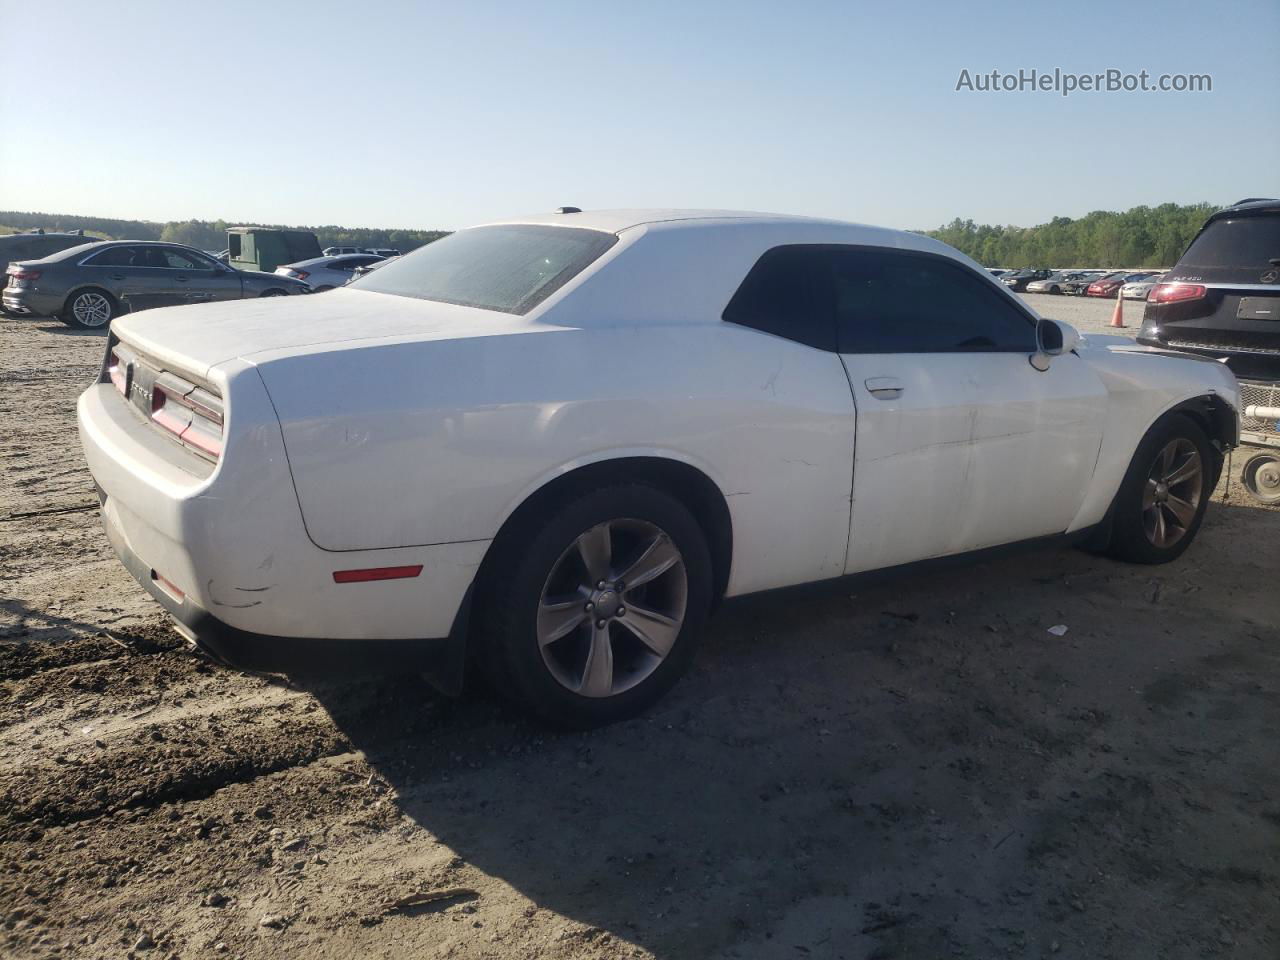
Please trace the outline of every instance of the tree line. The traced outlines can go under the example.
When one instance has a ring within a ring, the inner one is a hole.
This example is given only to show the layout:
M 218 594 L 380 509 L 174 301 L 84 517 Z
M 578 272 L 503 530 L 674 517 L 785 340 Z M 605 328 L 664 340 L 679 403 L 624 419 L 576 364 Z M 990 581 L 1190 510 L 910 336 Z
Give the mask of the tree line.
M 977 224 L 971 219 L 956 219 L 938 229 L 924 232 L 945 242 L 987 266 L 1012 267 L 1172 267 L 1206 218 L 1219 207 L 1206 203 L 1183 205 L 1168 203 L 1154 207 L 1138 206 L 1123 212 L 1094 211 L 1081 218 L 1055 217 L 1050 222 L 1029 227 Z M 182 243 L 206 250 L 220 250 L 225 247 L 227 226 L 278 226 L 222 220 L 143 221 L 56 214 L 0 211 L 0 223 L 19 229 L 80 230 L 109 239 L 160 240 Z M 297 228 L 315 232 L 322 246 L 392 247 L 406 252 L 446 235 L 448 231 L 356 228 L 329 225 Z
M 245 221 L 195 220 L 161 222 L 33 212 L 0 211 L 0 224 L 22 230 L 41 228 L 50 232 L 83 229 L 87 233 L 107 239 L 160 240 L 185 244 L 204 250 L 219 251 L 227 246 L 226 231 L 229 226 L 252 226 L 310 230 L 316 234 L 322 248 L 332 246 L 354 246 L 362 248 L 395 248 L 404 253 L 445 236 L 449 231 L 429 230 L 354 228 L 332 225 L 305 227 L 285 227 L 275 224 L 259 224 Z
M 1221 208 L 1207 203 L 1184 205 L 1168 203 L 1154 207 L 1138 206 L 1122 212 L 1094 211 L 1079 219 L 1056 217 L 1049 222 L 1030 227 L 982 224 L 958 218 L 938 229 L 923 232 L 952 246 L 986 266 L 1015 268 L 1076 267 L 1172 267 L 1210 214 Z

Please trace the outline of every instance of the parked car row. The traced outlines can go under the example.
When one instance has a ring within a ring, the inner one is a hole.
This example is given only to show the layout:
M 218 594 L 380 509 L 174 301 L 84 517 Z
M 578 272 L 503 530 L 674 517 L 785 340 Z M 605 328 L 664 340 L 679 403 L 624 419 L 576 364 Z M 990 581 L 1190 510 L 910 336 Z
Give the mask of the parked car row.
M 1015 292 L 1058 295 L 1112 297 L 1123 287 L 1123 297 L 1131 299 L 1144 299 L 1163 274 L 1155 271 L 1110 271 L 1099 269 L 1054 270 L 1044 269 L 1009 270 L 1004 268 L 990 268 L 990 273 Z

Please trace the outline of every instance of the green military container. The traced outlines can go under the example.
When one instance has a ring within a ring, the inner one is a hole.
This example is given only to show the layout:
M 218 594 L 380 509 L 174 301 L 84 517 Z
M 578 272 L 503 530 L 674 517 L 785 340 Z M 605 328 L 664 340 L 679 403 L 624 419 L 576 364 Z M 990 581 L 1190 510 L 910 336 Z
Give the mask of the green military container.
M 322 256 L 321 249 L 316 235 L 311 231 L 248 227 L 234 227 L 227 230 L 229 264 L 238 269 L 272 272 L 279 266 Z

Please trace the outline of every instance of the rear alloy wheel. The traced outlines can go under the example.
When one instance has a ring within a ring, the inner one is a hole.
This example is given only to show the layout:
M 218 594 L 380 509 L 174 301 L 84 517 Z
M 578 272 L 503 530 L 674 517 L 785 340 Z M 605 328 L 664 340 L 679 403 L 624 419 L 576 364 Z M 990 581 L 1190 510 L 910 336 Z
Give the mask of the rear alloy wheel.
M 69 300 L 63 314 L 63 319 L 75 326 L 87 329 L 97 329 L 108 325 L 115 314 L 115 303 L 109 295 L 100 290 L 85 290 L 73 295 Z
M 590 728 L 634 716 L 665 693 L 686 669 L 710 605 L 711 580 L 709 554 L 700 527 L 682 503 L 661 490 L 642 484 L 628 484 L 593 491 L 518 527 L 501 546 L 478 597 L 480 639 L 497 690 L 557 727 Z
M 1203 519 L 1213 481 L 1218 472 L 1215 454 L 1203 430 L 1192 419 L 1176 413 L 1157 423 L 1141 442 L 1118 493 L 1113 510 L 1113 529 L 1109 553 L 1132 562 L 1155 564 L 1167 562 L 1181 555 L 1193 540 Z
M 1261 503 L 1272 505 L 1280 503 L 1280 456 L 1269 453 L 1259 453 L 1247 460 L 1242 469 L 1241 480 L 1248 493 Z
M 687 573 L 682 555 L 669 536 L 650 522 L 635 520 L 617 520 L 600 523 L 578 536 L 557 561 L 544 586 L 538 610 L 537 636 L 543 663 L 557 681 L 568 690 L 585 697 L 598 698 L 614 696 L 640 684 L 658 669 L 671 651 L 683 625 L 688 593 Z M 628 559 L 619 564 L 615 544 L 625 543 Z

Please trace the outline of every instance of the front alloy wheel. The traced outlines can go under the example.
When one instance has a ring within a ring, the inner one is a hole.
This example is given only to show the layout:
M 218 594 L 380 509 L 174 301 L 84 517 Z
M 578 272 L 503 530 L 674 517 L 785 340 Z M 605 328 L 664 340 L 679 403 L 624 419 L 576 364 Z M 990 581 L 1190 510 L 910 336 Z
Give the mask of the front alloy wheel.
M 1144 530 L 1149 541 L 1158 548 L 1166 549 L 1173 546 L 1188 533 L 1196 517 L 1203 489 L 1204 473 L 1203 460 L 1195 445 L 1186 437 L 1178 437 L 1170 441 L 1162 448 L 1149 469 L 1142 502 Z
M 1193 541 L 1201 524 L 1221 463 L 1200 424 L 1183 413 L 1173 413 L 1158 421 L 1140 442 L 1113 503 L 1109 542 L 1104 549 L 1117 558 L 1139 563 L 1158 564 L 1176 559 Z
M 600 698 L 620 694 L 649 678 L 672 650 L 684 622 L 688 588 L 684 559 L 671 538 L 654 524 L 641 520 L 626 519 L 602 522 L 582 533 L 559 557 L 543 588 L 537 619 L 538 645 L 545 665 L 555 679 L 568 690 L 585 697 Z

